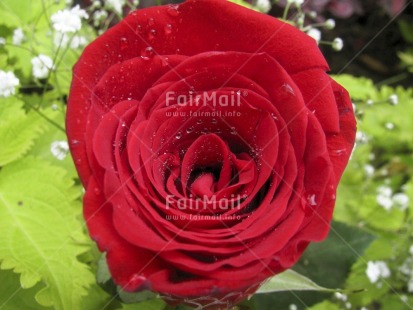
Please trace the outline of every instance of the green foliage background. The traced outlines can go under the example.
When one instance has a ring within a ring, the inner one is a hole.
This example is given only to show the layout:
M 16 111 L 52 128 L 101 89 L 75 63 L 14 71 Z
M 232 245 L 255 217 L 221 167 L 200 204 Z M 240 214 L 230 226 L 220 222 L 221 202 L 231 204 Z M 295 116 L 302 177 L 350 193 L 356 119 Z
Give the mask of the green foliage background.
M 6 44 L 0 47 L 0 70 L 13 71 L 20 80 L 19 92 L 14 96 L 0 100 L 0 309 L 10 310 L 15 309 L 135 309 L 154 310 L 174 309 L 152 294 L 129 296 L 113 287 L 105 274 L 105 266 L 99 263 L 100 255 L 87 234 L 82 215 L 81 198 L 83 193 L 69 154 L 61 161 L 50 153 L 50 143 L 67 139 L 64 132 L 65 102 L 71 79 L 71 68 L 82 51 L 55 46 L 49 20 L 51 14 L 65 7 L 64 1 L 0 0 L 0 37 L 6 38 Z M 392 310 L 413 308 L 413 297 L 407 286 L 413 275 L 408 276 L 400 271 L 400 267 L 413 259 L 409 249 L 413 243 L 413 207 L 410 202 L 406 208 L 385 209 L 377 203 L 377 189 L 386 184 L 396 193 L 405 193 L 413 202 L 413 138 L 413 89 L 384 86 L 378 88 L 368 79 L 342 75 L 333 77 L 348 89 L 355 104 L 358 116 L 359 141 L 340 185 L 333 226 L 329 238 L 323 243 L 311 245 L 299 263 L 293 269 L 299 273 L 290 272 L 272 280 L 256 295 L 238 307 L 242 309 L 287 309 L 293 304 L 300 309 L 327 310 L 355 308 Z M 32 77 L 30 59 L 42 53 L 52 56 L 56 66 L 47 79 L 39 81 Z M 391 270 L 391 276 L 372 285 L 366 275 L 368 261 L 385 261 Z M 11 44 L 13 29 L 21 27 L 26 35 L 26 41 L 18 47 Z M 85 24 L 80 32 L 91 41 L 97 34 L 93 27 Z M 395 106 L 388 104 L 388 97 L 393 94 L 398 96 L 399 104 Z M 408 51 L 400 56 L 407 62 L 412 60 Z M 373 173 L 366 173 L 366 165 L 374 168 Z M 340 293 L 323 287 L 344 289 Z

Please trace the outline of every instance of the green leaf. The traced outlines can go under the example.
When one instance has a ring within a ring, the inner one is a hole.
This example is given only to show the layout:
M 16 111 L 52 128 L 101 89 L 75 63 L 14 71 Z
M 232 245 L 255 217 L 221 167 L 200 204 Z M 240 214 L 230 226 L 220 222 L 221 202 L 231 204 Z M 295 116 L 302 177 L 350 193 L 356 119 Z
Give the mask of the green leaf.
M 24 103 L 13 97 L 6 99 L 0 99 L 0 166 L 3 166 L 13 161 L 22 157 L 31 147 L 34 141 L 42 131 L 42 121 L 41 117 L 33 112 L 27 114 L 22 107 Z
M 31 23 L 37 21 L 40 17 L 45 16 L 44 18 L 49 17 L 50 10 L 55 10 L 62 7 L 64 5 L 64 1 L 44 0 L 4 0 L 0 2 L 0 24 L 6 25 L 10 27 L 14 27 L 23 26 Z
M 373 104 L 365 114 L 363 120 L 360 124 L 360 129 L 372 136 L 374 145 L 391 152 L 391 156 L 398 152 L 403 151 L 407 148 L 413 151 L 413 140 L 411 134 L 413 131 L 413 103 L 413 90 L 400 87 L 394 88 L 383 86 L 377 94 L 377 100 L 381 100 L 386 101 L 391 95 L 396 94 L 399 101 L 398 105 L 392 106 L 387 103 L 383 103 Z M 385 127 L 387 123 L 392 123 L 395 128 L 391 130 Z
M 334 292 L 337 290 L 322 287 L 318 285 L 314 282 L 306 277 L 292 270 L 287 270 L 282 273 L 273 277 L 262 285 L 256 293 L 267 293 L 285 291 L 315 291 L 330 292 Z
M 131 293 L 123 291 L 122 289 L 118 287 L 118 294 L 121 300 L 126 303 L 131 304 L 144 301 L 155 299 L 157 298 L 157 294 L 151 291 L 147 290 L 135 293 Z
M 356 263 L 352 266 L 350 275 L 346 281 L 346 288 L 351 289 L 363 287 L 365 291 L 361 293 L 349 296 L 349 301 L 353 304 L 361 305 L 362 306 L 367 305 L 378 299 L 392 289 L 388 279 L 374 283 L 370 282 L 366 274 L 367 265 L 368 261 L 382 261 L 387 262 L 393 259 L 395 255 L 398 251 L 400 240 L 389 238 L 383 238 L 383 237 L 376 240 L 371 244 L 362 257 L 359 258 Z
M 369 99 L 374 98 L 377 91 L 372 81 L 369 79 L 362 77 L 356 77 L 346 74 L 339 75 L 333 76 L 333 79 L 343 86 L 343 87 L 347 89 L 350 95 L 353 100 L 365 100 Z
M 36 302 L 35 297 L 36 292 L 40 289 L 45 287 L 40 283 L 33 287 L 29 289 L 22 289 L 20 285 L 19 276 L 18 274 L 14 273 L 10 270 L 0 270 L 0 283 L 3 283 L 0 286 L 0 309 L 15 310 L 46 310 L 52 308 L 47 308 L 40 305 Z
M 311 243 L 298 263 L 293 268 L 300 273 L 310 278 L 323 286 L 330 287 L 343 287 L 347 274 L 354 263 L 364 252 L 367 247 L 371 244 L 375 237 L 369 233 L 361 229 L 354 227 L 336 221 L 332 223 L 330 232 L 326 240 L 319 243 Z M 361 289 L 364 287 L 355 287 L 355 289 Z
M 44 120 L 44 129 L 42 135 L 36 139 L 35 143 L 27 154 L 36 157 L 43 159 L 51 163 L 56 166 L 60 167 L 66 170 L 67 176 L 74 179 L 78 177 L 70 152 L 67 153 L 66 157 L 60 160 L 54 156 L 51 152 L 51 146 L 53 142 L 58 141 L 66 141 L 67 139 L 66 133 L 59 129 L 53 124 Z M 47 107 L 42 110 L 52 121 L 64 128 L 64 113 L 60 110 L 53 111 L 51 107 Z M 28 99 L 35 96 L 30 96 L 24 100 L 27 101 L 31 99 Z M 57 105 L 61 106 L 61 102 L 57 102 Z
M 88 295 L 84 296 L 82 300 L 83 300 L 80 307 L 75 310 L 109 310 L 120 309 L 121 305 L 120 301 L 112 296 L 102 289 L 99 285 L 95 283 L 94 285 L 90 286 L 88 291 Z
M 47 285 L 36 294 L 36 301 L 45 306 L 52 306 L 56 309 L 80 309 L 82 302 L 82 296 L 87 295 L 87 287 L 95 282 L 94 276 L 89 267 L 78 261 L 77 256 L 89 250 L 89 240 L 85 234 L 83 225 L 79 220 L 81 213 L 81 206 L 78 197 L 80 191 L 73 186 L 73 181 L 67 178 L 63 169 L 51 166 L 47 162 L 29 157 L 3 167 L 0 173 L 0 235 L 2 236 L 0 244 L 0 253 L 1 269 L 14 269 L 15 273 L 20 273 L 20 280 L 22 288 L 30 288 L 40 281 Z
M 330 288 L 339 288 L 343 287 L 349 271 L 353 264 L 370 244 L 374 238 L 372 235 L 360 229 L 337 222 L 333 222 L 330 232 L 326 240 L 322 242 L 310 244 L 298 263 L 292 269 L 314 282 L 319 286 Z M 287 291 L 270 294 L 257 294 L 251 299 L 256 305 L 256 309 L 288 309 L 289 304 L 303 304 L 309 306 L 322 301 L 328 292 L 322 291 L 318 292 L 314 290 L 312 291 Z M 352 291 L 365 288 L 362 286 L 351 287 Z
M 134 304 L 123 304 L 121 308 L 118 310 L 141 310 L 139 309 L 146 310 L 161 310 L 165 309 L 166 305 L 166 304 L 163 300 L 159 299 L 153 299 L 151 300 L 150 300 Z
M 307 309 L 310 310 L 340 310 L 340 307 L 337 305 L 331 302 L 326 300 L 313 306 Z
M 400 31 L 404 39 L 409 43 L 413 44 L 413 22 L 409 21 L 405 19 L 399 19 L 398 24 Z

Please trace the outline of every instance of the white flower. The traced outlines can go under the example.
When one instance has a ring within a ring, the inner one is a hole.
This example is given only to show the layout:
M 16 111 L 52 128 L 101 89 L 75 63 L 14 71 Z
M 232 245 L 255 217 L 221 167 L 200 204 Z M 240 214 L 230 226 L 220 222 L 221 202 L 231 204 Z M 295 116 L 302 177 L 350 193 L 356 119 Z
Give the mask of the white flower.
M 9 71 L 7 72 L 0 70 L 0 97 L 8 97 L 15 94 L 15 87 L 19 85 L 19 79 L 15 76 L 13 72 Z
M 333 29 L 334 29 L 336 24 L 334 19 L 327 19 L 325 23 L 325 27 L 330 30 Z
M 413 278 L 409 280 L 408 285 L 408 291 L 409 293 L 413 293 Z
M 25 40 L 25 36 L 21 28 L 16 28 L 13 32 L 13 44 L 16 45 L 21 45 L 24 40 Z
M 397 94 L 392 94 L 388 99 L 390 104 L 393 105 L 397 105 L 398 103 L 398 98 Z
M 5 38 L 1 37 L 0 38 L 0 46 L 3 45 L 5 45 L 6 41 Z
M 390 277 L 391 273 L 386 263 L 382 261 L 378 261 L 374 262 L 375 261 L 369 261 L 367 266 L 366 273 L 366 274 L 369 279 L 371 283 L 375 283 L 381 278 L 386 278 Z
M 391 188 L 388 186 L 384 185 L 377 187 L 377 193 L 378 193 L 390 198 L 391 197 L 393 192 Z
M 364 171 L 367 177 L 372 177 L 374 174 L 375 170 L 374 166 L 370 165 L 371 164 L 366 164 L 364 167 Z
M 335 38 L 332 43 L 332 48 L 336 51 L 341 51 L 344 45 L 343 40 L 340 38 Z
M 289 310 L 297 310 L 298 309 L 296 305 L 294 304 L 290 304 L 289 306 Z
M 394 203 L 391 196 L 392 196 L 392 190 L 390 187 L 386 186 L 381 186 L 377 188 L 377 191 L 378 195 L 376 196 L 376 200 L 378 204 L 386 210 L 390 210 L 393 206 Z
M 321 31 L 315 28 L 310 28 L 312 29 L 309 29 L 306 33 L 315 40 L 316 40 L 317 44 L 320 42 L 321 38 Z
M 380 194 L 376 196 L 376 200 L 378 204 L 386 210 L 390 210 L 393 206 L 393 202 L 391 198 L 381 194 Z
M 108 15 L 107 11 L 103 10 L 98 10 L 94 12 L 92 18 L 93 18 L 93 22 L 94 26 L 98 27 L 101 21 L 105 20 L 108 16 Z
M 367 143 L 368 142 L 368 138 L 366 134 L 365 133 L 361 131 L 357 131 L 356 136 L 356 141 L 361 144 Z
M 49 57 L 45 55 L 41 54 L 39 56 L 32 58 L 31 62 L 32 64 L 32 73 L 35 78 L 42 79 L 47 78 L 51 69 L 52 71 L 54 67 L 53 62 L 53 60 Z
M 348 299 L 347 295 L 343 294 L 339 292 L 335 292 L 337 293 L 334 293 L 334 297 L 341 301 L 346 302 Z
M 413 254 L 413 245 L 411 245 L 409 249 L 409 252 L 412 256 Z
M 83 36 L 74 36 L 70 44 L 70 48 L 75 49 L 85 46 L 87 43 L 87 41 L 85 37 Z
M 70 38 L 70 36 L 64 33 L 56 32 L 54 36 L 54 45 L 56 46 L 67 47 L 70 41 L 70 45 L 69 45 L 71 49 L 77 49 L 77 48 L 85 46 L 87 43 L 87 41 L 85 37 L 76 35 L 71 39 Z
M 267 13 L 271 8 L 271 4 L 269 0 L 258 0 L 256 3 L 256 7 L 262 12 Z
M 52 142 L 50 150 L 51 150 L 52 155 L 58 159 L 58 160 L 62 160 L 67 156 L 69 149 L 69 147 L 67 141 L 54 141 L 56 142 Z
M 105 7 L 106 7 L 113 10 L 118 14 L 122 14 L 122 9 L 125 4 L 125 0 L 105 0 Z
M 64 33 L 73 32 L 78 32 L 81 28 L 81 18 L 88 18 L 88 15 L 84 9 L 80 9 L 79 5 L 77 5 L 70 9 L 61 10 L 51 16 L 51 20 L 53 24 L 53 28 L 57 31 Z
M 394 128 L 394 124 L 390 122 L 388 122 L 385 124 L 385 128 L 389 130 L 393 130 Z
M 395 205 L 397 205 L 401 210 L 405 210 L 408 207 L 409 203 L 409 198 L 406 194 L 402 193 L 395 193 L 397 194 L 393 195 L 392 199 Z

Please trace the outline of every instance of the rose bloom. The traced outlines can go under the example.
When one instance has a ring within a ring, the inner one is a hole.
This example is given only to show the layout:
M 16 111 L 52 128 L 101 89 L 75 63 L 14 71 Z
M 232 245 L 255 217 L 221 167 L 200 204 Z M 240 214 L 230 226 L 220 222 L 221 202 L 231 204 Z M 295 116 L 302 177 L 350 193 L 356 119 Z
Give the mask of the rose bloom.
M 327 75 L 328 66 L 313 39 L 295 28 L 269 16 L 220 0 L 192 0 L 182 4 L 156 7 L 135 11 L 88 46 L 74 68 L 67 114 L 67 135 L 78 173 L 85 188 L 84 215 L 90 235 L 106 255 L 108 266 L 114 282 L 124 290 L 132 292 L 149 289 L 160 294 L 165 300 L 209 307 L 228 307 L 253 293 L 265 279 L 290 268 L 299 258 L 310 242 L 323 240 L 329 232 L 337 185 L 353 148 L 356 128 L 352 105 L 347 92 Z

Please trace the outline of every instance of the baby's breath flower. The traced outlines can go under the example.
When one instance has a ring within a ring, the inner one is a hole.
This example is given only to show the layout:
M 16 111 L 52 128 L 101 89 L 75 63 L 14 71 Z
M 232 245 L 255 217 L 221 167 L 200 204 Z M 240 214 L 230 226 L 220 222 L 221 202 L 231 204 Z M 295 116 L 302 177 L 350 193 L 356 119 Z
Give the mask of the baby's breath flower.
M 70 41 L 70 45 L 69 45 L 71 49 L 77 49 L 77 48 L 85 46 L 87 43 L 87 41 L 85 37 L 76 35 L 71 39 L 70 40 L 70 36 L 64 33 L 56 32 L 54 38 L 54 45 L 56 46 L 67 47 Z
M 378 204 L 386 210 L 390 210 L 393 206 L 394 203 L 391 196 L 392 196 L 392 190 L 390 187 L 386 186 L 383 185 L 383 186 L 378 187 L 377 190 L 378 195 L 376 196 L 376 200 Z
M 320 42 L 321 38 L 321 31 L 315 28 L 310 28 L 312 29 L 309 29 L 306 33 L 315 40 L 316 40 L 317 44 Z
M 344 45 L 343 40 L 340 38 L 335 38 L 332 43 L 332 48 L 336 51 L 341 51 Z
M 385 128 L 389 130 L 393 130 L 394 128 L 394 124 L 390 122 L 388 122 L 385 124 Z
M 327 21 L 326 19 L 325 26 L 326 28 L 330 30 L 335 28 L 335 20 L 333 19 L 328 19 Z
M 98 27 L 101 21 L 105 20 L 108 16 L 108 15 L 107 11 L 103 10 L 98 10 L 94 12 L 92 18 L 93 18 L 94 26 Z
M 390 277 L 391 273 L 390 270 L 387 265 L 384 261 L 369 261 L 367 266 L 366 273 L 367 277 L 369 278 L 370 282 L 374 284 L 375 283 L 380 279 L 382 278 L 386 278 Z
M 401 210 L 405 210 L 408 207 L 409 203 L 409 198 L 406 194 L 402 193 L 397 193 L 393 195 L 392 199 L 395 205 L 399 207 Z
M 375 169 L 372 165 L 366 164 L 364 167 L 364 171 L 367 177 L 372 177 L 374 175 Z
M 101 7 L 101 2 L 96 0 L 92 2 L 91 8 L 96 9 Z
M 80 9 L 79 5 L 77 5 L 70 9 L 61 10 L 51 16 L 51 20 L 53 24 L 53 28 L 57 31 L 64 33 L 73 32 L 78 32 L 81 28 L 81 19 L 83 18 L 85 19 L 89 17 L 85 10 Z
M 50 57 L 42 54 L 39 55 L 39 56 L 32 58 L 31 62 L 32 64 L 32 73 L 35 78 L 42 79 L 47 78 L 49 74 L 49 71 L 53 69 L 54 68 L 53 61 Z
M 7 72 L 0 70 L 0 97 L 8 97 L 15 94 L 15 89 L 19 84 L 19 79 L 15 76 L 13 72 L 9 71 Z
M 317 16 L 317 12 L 315 11 L 311 11 L 306 14 L 312 19 L 315 19 Z
M 21 28 L 16 28 L 13 32 L 13 44 L 16 45 L 21 45 L 24 40 L 25 40 L 25 36 Z
M 271 2 L 268 0 L 258 0 L 256 3 L 256 7 L 262 12 L 266 13 L 270 11 L 271 7 Z
M 122 9 L 125 4 L 125 0 L 105 0 L 105 7 L 112 10 L 118 14 L 122 15 Z
M 393 105 L 397 105 L 398 103 L 398 98 L 397 94 L 392 94 L 388 99 L 390 104 Z
M 59 160 L 63 160 L 67 155 L 69 150 L 68 143 L 65 141 L 56 141 L 52 142 L 50 150 L 51 150 L 52 155 L 58 159 Z

